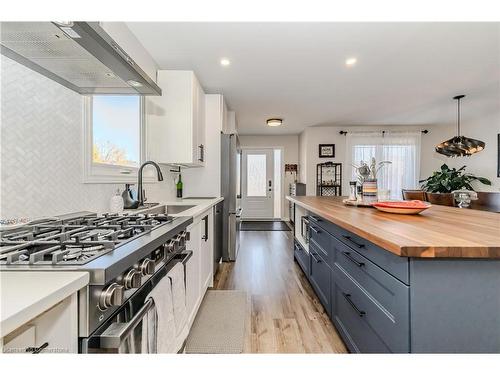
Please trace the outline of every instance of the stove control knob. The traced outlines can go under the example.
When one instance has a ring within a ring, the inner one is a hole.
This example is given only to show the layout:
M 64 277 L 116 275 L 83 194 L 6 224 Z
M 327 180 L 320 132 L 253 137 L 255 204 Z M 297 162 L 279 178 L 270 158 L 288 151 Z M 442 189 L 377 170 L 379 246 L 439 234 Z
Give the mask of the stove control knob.
M 167 254 L 175 253 L 177 251 L 178 247 L 178 245 L 176 241 L 174 240 L 170 240 L 165 246 L 165 247 Z
M 152 259 L 146 258 L 141 262 L 140 269 L 143 275 L 151 275 L 154 273 L 155 269 L 155 263 Z
M 176 236 L 175 241 L 177 245 L 177 248 L 179 248 L 183 246 L 184 246 L 184 240 L 180 234 Z
M 123 279 L 123 281 L 125 289 L 129 289 L 138 288 L 141 286 L 141 280 L 142 276 L 140 272 L 134 269 L 130 269 L 125 275 Z
M 102 291 L 99 298 L 99 309 L 104 310 L 112 306 L 119 306 L 123 303 L 124 291 L 122 286 L 116 283 L 112 283 L 112 284 Z

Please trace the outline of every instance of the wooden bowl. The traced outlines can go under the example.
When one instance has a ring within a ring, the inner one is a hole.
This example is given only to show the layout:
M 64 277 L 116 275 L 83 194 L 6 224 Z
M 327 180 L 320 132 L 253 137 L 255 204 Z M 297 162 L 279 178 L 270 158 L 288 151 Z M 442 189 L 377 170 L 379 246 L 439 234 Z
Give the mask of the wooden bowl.
M 396 201 L 378 202 L 373 204 L 373 207 L 381 211 L 390 213 L 401 214 L 417 214 L 431 207 L 432 205 L 426 202 L 412 200 L 414 201 Z

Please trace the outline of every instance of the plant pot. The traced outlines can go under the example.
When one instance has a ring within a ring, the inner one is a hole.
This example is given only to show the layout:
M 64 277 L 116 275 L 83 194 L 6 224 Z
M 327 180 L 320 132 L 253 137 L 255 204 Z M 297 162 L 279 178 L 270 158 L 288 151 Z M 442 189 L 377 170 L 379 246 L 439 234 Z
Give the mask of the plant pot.
M 426 195 L 426 199 L 429 203 L 439 205 L 451 206 L 455 206 L 455 204 L 453 194 L 449 193 L 434 193 L 426 192 L 425 195 Z

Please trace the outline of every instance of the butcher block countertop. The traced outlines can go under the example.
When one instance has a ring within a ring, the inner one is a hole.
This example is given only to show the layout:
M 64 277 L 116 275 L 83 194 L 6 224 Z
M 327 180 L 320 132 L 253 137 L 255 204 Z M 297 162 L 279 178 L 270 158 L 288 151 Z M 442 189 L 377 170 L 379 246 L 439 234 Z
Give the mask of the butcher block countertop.
M 349 231 L 358 235 L 399 256 L 408 257 L 437 258 L 483 258 L 500 259 L 500 214 L 476 210 L 434 205 L 418 215 L 405 215 L 380 212 L 374 208 L 347 206 L 342 203 L 343 197 L 289 196 L 289 200 L 311 212 Z

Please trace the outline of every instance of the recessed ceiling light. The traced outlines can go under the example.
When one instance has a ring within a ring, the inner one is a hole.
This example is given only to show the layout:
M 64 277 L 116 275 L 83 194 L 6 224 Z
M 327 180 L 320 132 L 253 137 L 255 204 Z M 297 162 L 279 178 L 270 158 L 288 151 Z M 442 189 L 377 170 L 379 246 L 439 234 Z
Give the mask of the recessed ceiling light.
M 128 80 L 127 82 L 130 86 L 135 87 L 142 87 L 142 83 L 139 82 L 134 80 Z
M 220 61 L 220 64 L 223 66 L 229 66 L 231 64 L 230 60 L 226 58 L 222 58 Z
M 283 121 L 282 119 L 276 118 L 271 118 L 273 119 L 269 119 L 266 121 L 268 126 L 273 127 L 281 126 Z
M 346 66 L 352 66 L 356 64 L 357 63 L 357 59 L 354 57 L 350 57 L 352 58 L 347 58 L 345 61 Z

